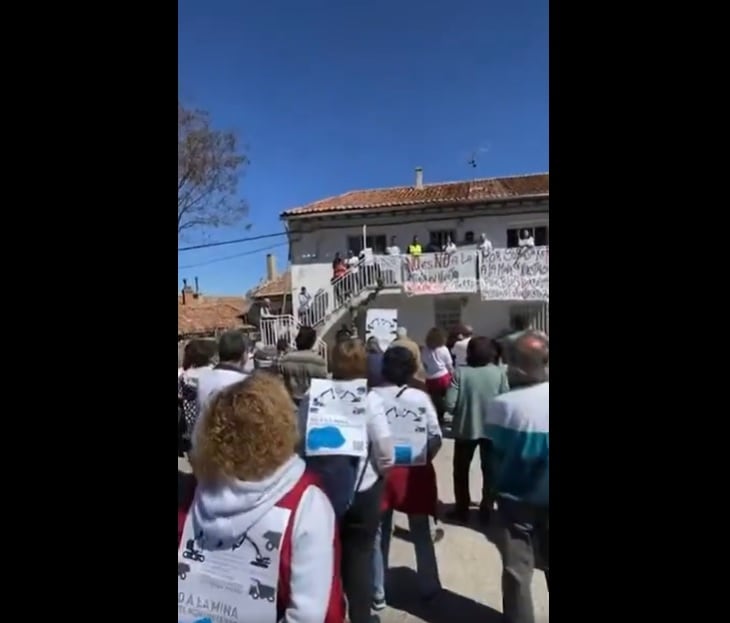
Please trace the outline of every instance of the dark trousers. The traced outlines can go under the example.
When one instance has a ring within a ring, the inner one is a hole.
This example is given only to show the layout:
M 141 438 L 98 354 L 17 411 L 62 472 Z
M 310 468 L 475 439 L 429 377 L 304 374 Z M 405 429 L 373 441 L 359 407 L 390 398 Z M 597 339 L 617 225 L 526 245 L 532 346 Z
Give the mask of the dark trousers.
M 503 561 L 502 587 L 503 599 L 503 610 L 505 623 L 534 623 L 535 619 L 531 590 L 531 583 L 535 568 L 542 568 L 545 572 L 549 591 L 549 509 L 503 498 L 498 498 L 497 542 Z
M 469 487 L 469 470 L 475 450 L 479 447 L 482 478 L 482 495 L 480 508 L 484 511 L 491 511 L 492 496 L 491 492 L 492 482 L 492 475 L 491 464 L 492 444 L 490 440 L 485 439 L 465 440 L 455 438 L 453 460 L 453 477 L 455 500 L 455 511 L 462 513 L 467 513 L 471 502 Z
M 381 515 L 380 509 L 384 481 L 381 479 L 369 489 L 356 494 L 352 504 L 341 520 L 341 545 L 342 549 L 341 570 L 344 591 L 347 598 L 350 623 L 369 623 L 373 593 L 373 567 L 374 545 Z

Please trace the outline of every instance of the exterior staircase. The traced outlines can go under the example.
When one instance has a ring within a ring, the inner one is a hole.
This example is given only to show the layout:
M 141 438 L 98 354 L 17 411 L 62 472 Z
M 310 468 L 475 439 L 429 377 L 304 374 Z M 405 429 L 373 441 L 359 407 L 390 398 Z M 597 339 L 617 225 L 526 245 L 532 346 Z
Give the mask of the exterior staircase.
M 322 338 L 348 314 L 373 300 L 381 289 L 400 286 L 400 270 L 388 270 L 381 264 L 372 264 L 368 265 L 362 264 L 356 273 L 349 272 L 332 283 L 332 294 L 328 291 L 321 291 L 313 297 L 308 310 L 300 315 L 301 321 L 290 315 L 279 315 L 260 318 L 260 325 L 262 340 L 266 345 L 275 346 L 278 340 L 283 337 L 287 339 L 293 344 L 300 327 L 306 324 L 316 329 L 318 336 L 316 351 L 327 360 L 327 345 Z

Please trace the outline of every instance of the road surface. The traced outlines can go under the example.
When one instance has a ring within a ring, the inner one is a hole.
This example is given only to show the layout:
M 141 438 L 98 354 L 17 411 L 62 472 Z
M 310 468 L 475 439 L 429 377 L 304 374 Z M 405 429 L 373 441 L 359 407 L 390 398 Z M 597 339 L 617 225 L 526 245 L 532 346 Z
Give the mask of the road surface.
M 444 530 L 444 537 L 435 545 L 441 579 L 444 591 L 426 607 L 419 601 L 415 581 L 415 559 L 413 547 L 408 541 L 407 519 L 404 515 L 396 512 L 394 537 L 391 542 L 387 596 L 389 606 L 379 614 L 382 623 L 501 623 L 501 560 L 497 549 L 480 530 L 475 510 L 469 527 L 439 524 Z M 435 461 L 441 502 L 448 505 L 454 502 L 451 464 L 453 452 L 453 441 L 447 439 Z M 537 623 L 549 623 L 549 600 L 543 573 L 538 571 L 532 581 Z M 470 471 L 471 491 L 477 503 L 481 484 L 477 451 Z M 185 459 L 180 459 L 178 464 L 180 471 L 190 471 Z

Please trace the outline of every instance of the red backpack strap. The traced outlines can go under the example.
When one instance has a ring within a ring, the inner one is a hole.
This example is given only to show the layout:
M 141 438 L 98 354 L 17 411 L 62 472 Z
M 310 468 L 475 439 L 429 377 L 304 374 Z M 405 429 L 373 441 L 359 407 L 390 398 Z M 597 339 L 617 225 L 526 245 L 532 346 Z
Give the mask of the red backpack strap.
M 311 486 L 316 486 L 321 489 L 319 476 L 311 472 L 305 471 L 293 488 L 278 502 L 277 506 L 291 510 L 291 512 L 282 542 L 280 553 L 280 570 L 277 597 L 277 619 L 281 620 L 290 601 L 291 587 L 292 533 L 298 506 L 305 491 Z M 339 531 L 336 525 L 333 545 L 334 553 L 333 579 L 328 608 L 324 623 L 343 623 L 345 616 L 345 605 L 340 576 L 340 560 L 341 556 Z

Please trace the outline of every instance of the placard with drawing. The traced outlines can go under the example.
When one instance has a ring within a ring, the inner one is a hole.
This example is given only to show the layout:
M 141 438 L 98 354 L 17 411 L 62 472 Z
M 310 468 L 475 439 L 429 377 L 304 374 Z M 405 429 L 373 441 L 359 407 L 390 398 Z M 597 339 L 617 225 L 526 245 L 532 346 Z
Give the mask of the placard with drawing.
M 367 454 L 366 404 L 367 394 L 367 379 L 359 379 L 348 381 L 340 381 L 325 379 L 312 379 L 309 394 L 305 451 L 308 456 L 329 455 L 345 455 L 363 457 Z

